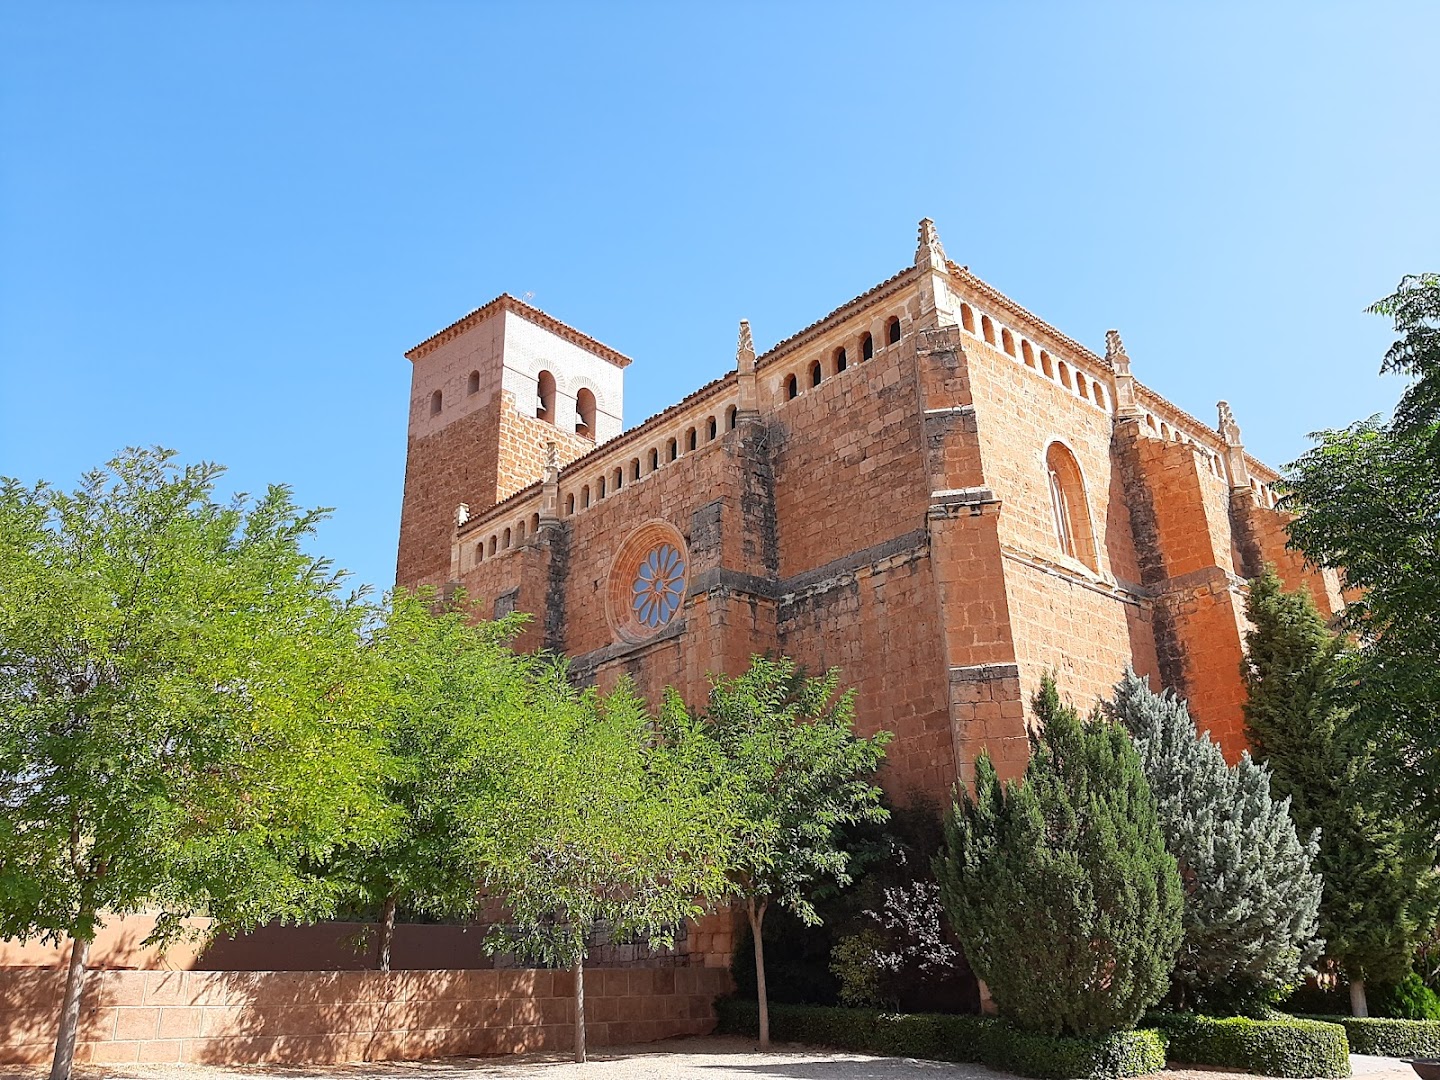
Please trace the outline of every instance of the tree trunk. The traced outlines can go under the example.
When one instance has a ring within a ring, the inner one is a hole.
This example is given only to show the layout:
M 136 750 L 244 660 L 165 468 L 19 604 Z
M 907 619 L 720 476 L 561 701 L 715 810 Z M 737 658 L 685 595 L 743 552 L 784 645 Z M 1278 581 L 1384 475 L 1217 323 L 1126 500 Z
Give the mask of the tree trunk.
M 71 952 L 65 989 L 60 1016 L 50 1080 L 69 1080 L 74 1055 L 81 1001 L 90 943 L 88 939 L 77 939 L 71 937 Z
M 383 909 L 378 946 L 378 969 L 382 972 L 390 972 L 391 951 L 396 919 L 397 897 L 394 893 L 385 898 Z
M 573 967 L 575 998 L 575 1037 L 574 1060 L 578 1063 L 586 1062 L 584 992 L 583 957 L 576 959 Z
M 1368 1007 L 1364 979 L 1351 979 L 1349 985 L 1352 1015 L 1358 1018 L 1368 1017 Z
M 768 1007 L 762 936 L 763 919 L 768 905 L 768 900 L 757 906 L 753 898 L 748 901 L 748 912 L 752 933 L 756 971 L 756 982 L 759 1017 L 759 1045 L 761 1050 L 768 1050 L 770 1045 Z

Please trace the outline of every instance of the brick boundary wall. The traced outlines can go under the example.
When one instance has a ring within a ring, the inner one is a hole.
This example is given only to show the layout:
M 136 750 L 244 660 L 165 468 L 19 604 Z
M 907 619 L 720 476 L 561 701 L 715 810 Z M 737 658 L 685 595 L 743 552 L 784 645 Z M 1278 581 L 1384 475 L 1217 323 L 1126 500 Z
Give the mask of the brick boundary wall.
M 322 1064 L 563 1050 L 573 1046 L 573 985 L 570 973 L 534 970 L 442 970 L 382 973 L 373 971 L 301 972 L 92 971 L 85 988 L 76 1057 L 78 1064 L 189 1063 L 228 1065 L 261 1063 Z M 714 999 L 732 989 L 728 969 L 684 967 L 663 969 L 596 969 L 585 972 L 587 1040 L 593 1046 L 622 1045 L 711 1032 L 715 1025 Z M 44 1065 L 51 1058 L 64 972 L 14 968 L 0 970 L 0 1064 Z

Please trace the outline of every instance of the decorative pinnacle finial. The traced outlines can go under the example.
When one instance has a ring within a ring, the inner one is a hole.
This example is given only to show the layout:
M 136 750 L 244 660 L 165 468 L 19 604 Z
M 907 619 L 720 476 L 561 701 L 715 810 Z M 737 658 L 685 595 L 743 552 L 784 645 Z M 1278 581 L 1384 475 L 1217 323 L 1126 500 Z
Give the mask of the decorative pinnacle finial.
M 740 319 L 739 332 L 736 357 L 738 370 L 745 371 L 754 370 L 756 357 L 750 325 L 747 319 Z
M 1219 421 L 1218 428 L 1227 446 L 1237 447 L 1242 445 L 1241 430 L 1228 403 L 1223 400 L 1218 402 Z
M 926 217 L 919 222 L 917 249 L 915 259 L 916 266 L 925 266 L 944 271 L 948 260 L 933 220 Z
M 1114 328 L 1106 331 L 1106 350 L 1105 359 L 1119 375 L 1129 374 L 1130 368 L 1130 361 L 1123 344 L 1119 331 Z
M 460 503 L 457 507 L 454 514 L 455 524 L 457 528 L 463 526 L 470 519 L 470 506 L 466 503 Z
M 550 440 L 546 442 L 544 467 L 548 470 L 559 470 L 558 446 L 554 440 Z

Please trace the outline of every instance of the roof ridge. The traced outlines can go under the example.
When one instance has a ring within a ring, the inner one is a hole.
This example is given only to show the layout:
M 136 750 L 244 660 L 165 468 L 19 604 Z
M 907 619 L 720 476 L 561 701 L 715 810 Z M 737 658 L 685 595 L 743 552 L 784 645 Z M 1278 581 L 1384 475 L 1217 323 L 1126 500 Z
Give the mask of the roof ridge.
M 509 311 L 623 369 L 632 362 L 631 358 L 507 292 L 503 292 L 492 300 L 472 310 L 410 349 L 404 355 L 413 362 L 428 354 L 500 310 Z

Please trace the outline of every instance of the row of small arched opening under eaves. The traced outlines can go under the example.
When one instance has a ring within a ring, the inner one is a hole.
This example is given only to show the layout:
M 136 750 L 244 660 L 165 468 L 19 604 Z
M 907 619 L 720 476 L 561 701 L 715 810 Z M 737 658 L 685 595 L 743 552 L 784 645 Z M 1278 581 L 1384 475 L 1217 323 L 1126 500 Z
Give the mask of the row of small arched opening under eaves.
M 628 464 L 607 469 L 591 482 L 584 483 L 578 490 L 567 493 L 564 499 L 564 514 L 569 516 L 619 492 L 625 485 L 645 478 L 688 453 L 698 450 L 703 443 L 707 444 L 719 438 L 722 431 L 734 430 L 737 426 L 738 408 L 732 404 L 725 409 L 722 415 L 712 415 L 701 424 L 690 426 L 683 434 L 670 437 L 666 441 L 631 459 Z
M 846 371 L 851 365 L 852 361 L 863 362 L 871 360 L 875 354 L 876 345 L 873 335 L 867 331 L 859 338 L 853 357 L 849 348 L 845 346 L 835 348 L 828 357 L 828 365 L 820 359 L 813 360 L 803 371 L 804 379 L 802 384 L 801 374 L 793 373 L 786 377 L 784 384 L 784 395 L 786 400 L 794 400 L 806 389 L 818 388 L 825 379 Z M 902 338 L 900 318 L 891 316 L 885 324 L 884 337 L 886 345 L 898 344 Z

